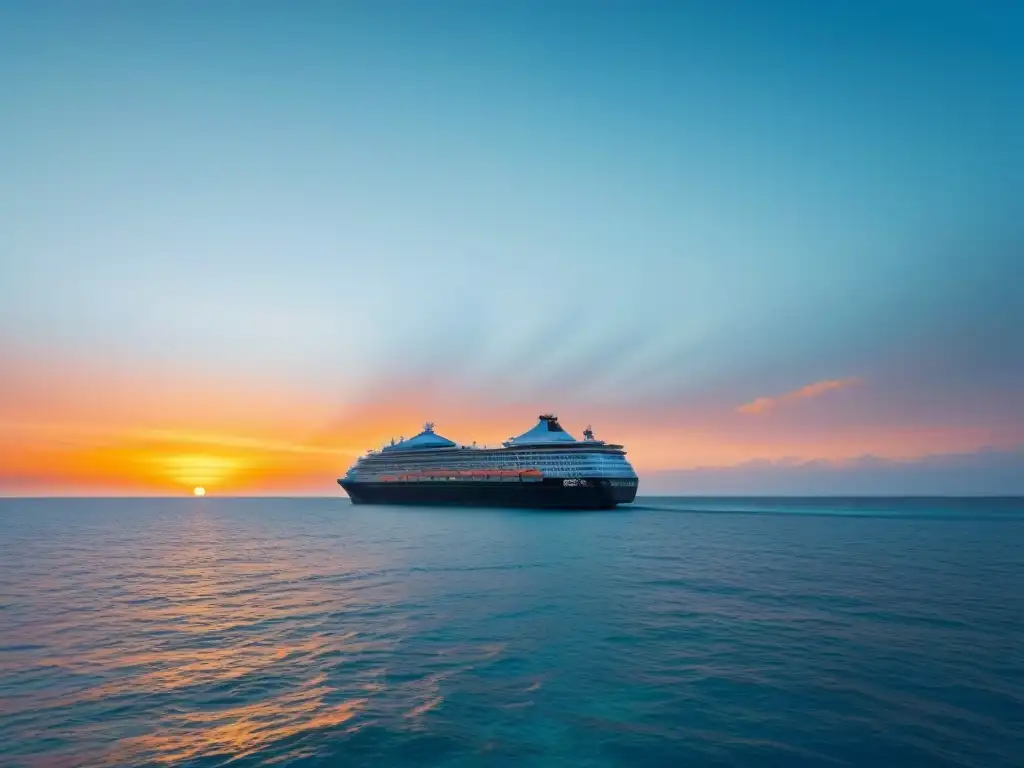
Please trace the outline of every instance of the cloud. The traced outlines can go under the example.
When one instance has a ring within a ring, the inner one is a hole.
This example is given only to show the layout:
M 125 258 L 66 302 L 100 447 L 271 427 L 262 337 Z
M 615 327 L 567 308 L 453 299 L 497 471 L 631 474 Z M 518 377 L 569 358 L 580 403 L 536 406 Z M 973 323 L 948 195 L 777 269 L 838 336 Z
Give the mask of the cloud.
M 1024 444 L 1005 450 L 985 448 L 973 452 L 933 454 L 910 460 L 899 460 L 867 455 L 843 461 L 814 460 L 805 462 L 757 460 L 729 467 L 706 467 L 641 474 L 641 495 L 675 495 L 858 496 L 886 496 L 915 495 L 938 496 L 977 495 L 1024 495 Z
M 776 397 L 761 397 L 737 407 L 736 411 L 743 414 L 754 415 L 761 415 L 784 405 L 803 399 L 816 398 L 828 392 L 847 388 L 859 384 L 862 380 L 856 376 L 843 379 L 834 379 L 818 381 Z

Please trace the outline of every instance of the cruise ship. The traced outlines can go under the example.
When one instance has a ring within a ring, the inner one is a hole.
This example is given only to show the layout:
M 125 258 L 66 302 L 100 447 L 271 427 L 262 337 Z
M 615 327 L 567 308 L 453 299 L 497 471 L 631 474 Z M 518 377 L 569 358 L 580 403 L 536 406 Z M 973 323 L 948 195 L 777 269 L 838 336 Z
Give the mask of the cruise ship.
M 428 422 L 417 436 L 395 442 L 361 456 L 338 482 L 354 504 L 458 505 L 577 509 L 606 509 L 635 500 L 639 478 L 626 458 L 623 446 L 597 440 L 589 425 L 584 431 L 584 440 L 578 440 L 563 429 L 555 415 L 543 413 L 534 427 L 494 448 L 459 445 L 435 432 L 433 423 Z

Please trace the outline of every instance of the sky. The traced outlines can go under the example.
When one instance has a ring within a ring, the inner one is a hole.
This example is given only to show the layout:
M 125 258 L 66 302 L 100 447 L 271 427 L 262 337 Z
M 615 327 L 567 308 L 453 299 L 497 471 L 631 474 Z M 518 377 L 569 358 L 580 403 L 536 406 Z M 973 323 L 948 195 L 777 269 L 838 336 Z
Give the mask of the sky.
M 552 410 L 576 437 L 591 423 L 598 437 L 622 444 L 651 492 L 1024 493 L 1024 8 L 1014 3 L 781 0 L 777 2 L 413 2 L 69 2 L 10 0 L 0 13 L 0 494 L 188 494 L 197 484 L 216 494 L 341 493 L 334 481 L 360 453 L 435 420 L 438 432 L 462 443 L 496 444 Z

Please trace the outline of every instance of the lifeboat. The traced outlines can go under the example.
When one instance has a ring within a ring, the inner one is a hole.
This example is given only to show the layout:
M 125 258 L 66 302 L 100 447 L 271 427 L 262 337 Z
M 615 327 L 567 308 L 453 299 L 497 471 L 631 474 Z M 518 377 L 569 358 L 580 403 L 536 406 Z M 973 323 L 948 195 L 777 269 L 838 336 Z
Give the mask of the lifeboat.
M 532 469 L 523 470 L 520 474 L 521 480 L 525 482 L 540 482 L 543 478 L 543 474 L 539 469 L 531 468 Z

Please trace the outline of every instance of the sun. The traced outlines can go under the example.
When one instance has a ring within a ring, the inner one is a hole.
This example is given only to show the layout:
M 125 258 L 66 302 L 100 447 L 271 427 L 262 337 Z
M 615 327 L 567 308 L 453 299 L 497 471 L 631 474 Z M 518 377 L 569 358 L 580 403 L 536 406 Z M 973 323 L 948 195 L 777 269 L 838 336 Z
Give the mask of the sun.
M 192 490 L 195 496 L 204 496 L 206 493 L 205 488 L 201 487 L 196 487 Z

